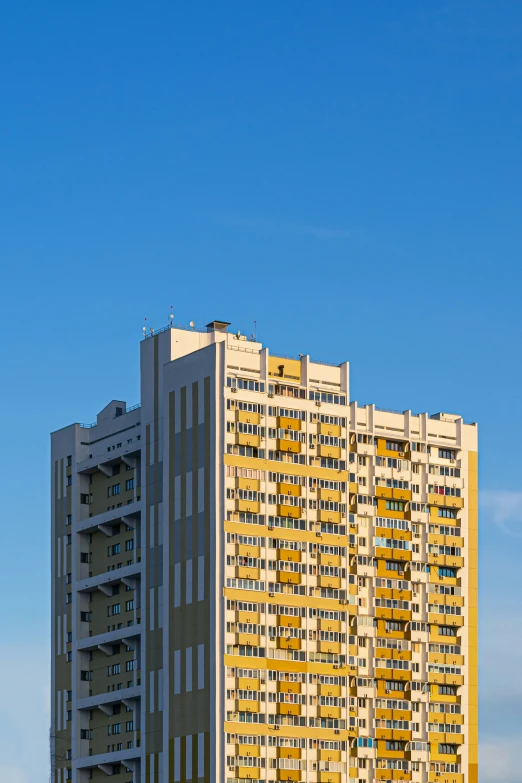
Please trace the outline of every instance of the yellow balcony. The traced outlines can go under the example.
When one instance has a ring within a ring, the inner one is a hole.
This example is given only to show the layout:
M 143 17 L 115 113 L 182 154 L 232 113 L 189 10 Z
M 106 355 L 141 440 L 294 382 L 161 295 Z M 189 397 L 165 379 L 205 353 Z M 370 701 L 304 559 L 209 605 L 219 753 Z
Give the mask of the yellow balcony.
M 240 411 L 236 411 L 236 421 L 252 424 L 259 425 L 260 423 L 260 414 L 256 412 L 252 412 L 244 411 L 238 410 Z
M 434 494 L 429 493 L 428 496 L 428 502 L 431 506 L 435 506 L 440 507 L 440 506 L 447 507 L 455 509 L 460 509 L 464 507 L 464 498 L 460 498 L 444 495 L 433 493 Z
M 236 619 L 238 622 L 259 624 L 261 616 L 259 612 L 243 611 L 236 611 Z
M 259 447 L 260 443 L 260 436 L 256 435 L 249 434 L 243 433 L 237 433 L 236 436 L 236 444 L 244 446 Z
M 280 747 L 277 750 L 276 754 L 278 758 L 285 758 L 300 759 L 302 756 L 302 752 L 300 748 Z
M 298 441 L 289 440 L 281 438 L 277 440 L 277 450 L 285 452 L 294 453 L 300 453 L 302 449 L 302 444 Z
M 277 560 L 284 560 L 288 562 L 301 562 L 302 558 L 302 554 L 300 550 L 278 549 L 277 552 Z
M 341 718 L 341 708 L 333 706 L 324 706 L 322 705 L 318 707 L 318 716 L 320 717 Z
M 260 745 L 250 745 L 238 744 L 236 746 L 237 750 L 236 751 L 238 756 L 245 756 L 260 757 Z
M 236 566 L 236 577 L 243 579 L 252 579 L 257 580 L 260 576 L 260 569 L 246 566 Z
M 261 553 L 261 548 L 258 546 L 246 545 L 242 544 L 238 544 L 236 547 L 236 554 L 247 557 L 260 557 Z
M 236 699 L 236 711 L 249 712 L 259 712 L 260 705 L 259 701 L 250 700 L 246 700 Z
M 407 445 L 405 442 L 402 449 L 400 451 L 392 450 L 386 448 L 386 438 L 378 438 L 377 441 L 376 455 L 381 456 L 396 458 L 404 458 L 405 454 L 405 450 Z
M 255 513 L 259 513 L 260 509 L 260 502 L 250 500 L 246 500 L 236 499 L 236 510 L 238 511 Z
M 258 634 L 236 633 L 236 643 L 240 645 L 251 646 L 260 646 L 260 637 Z
M 322 423 L 318 423 L 318 434 L 336 437 L 340 437 L 342 433 L 341 426 L 339 425 L 328 424 Z
M 377 499 L 377 515 L 390 518 L 394 518 L 401 519 L 405 518 L 404 509 L 401 512 L 400 510 L 388 509 L 386 507 L 386 500 L 382 499 Z M 406 503 L 404 507 L 406 507 Z
M 318 759 L 328 761 L 342 761 L 342 752 L 334 750 L 323 750 L 319 749 L 318 752 Z
M 339 654 L 341 651 L 341 644 L 337 642 L 332 642 L 323 640 L 318 642 L 318 648 L 319 652 L 328 653 L 334 653 Z
M 302 489 L 301 485 L 297 484 L 291 484 L 280 482 L 277 486 L 278 494 L 281 494 L 296 497 L 300 497 L 302 494 Z
M 301 640 L 293 637 L 288 638 L 282 637 L 277 637 L 277 647 L 280 649 L 297 650 L 301 650 Z
M 241 489 L 248 490 L 259 491 L 260 487 L 260 480 L 256 479 L 248 478 L 237 478 L 236 481 L 236 486 Z
M 297 770 L 286 770 L 279 769 L 277 772 L 277 781 L 301 781 L 301 772 Z
M 241 780 L 258 779 L 261 770 L 257 768 L 251 767 L 236 767 L 236 772 L 237 778 Z
M 328 501 L 333 502 L 340 502 L 342 498 L 342 494 L 341 491 L 321 488 L 318 491 L 318 495 L 319 499 Z
M 282 416 L 278 416 L 277 423 L 278 428 L 288 430 L 300 431 L 302 427 L 302 423 L 301 419 L 296 419 Z
M 301 515 L 301 506 L 293 506 L 282 504 L 277 504 L 277 512 L 278 516 L 284 516 L 294 518 L 299 518 Z
M 260 689 L 260 680 L 251 678 L 236 678 L 236 684 L 238 689 L 243 690 L 248 690 L 255 691 Z
M 339 577 L 321 575 L 317 577 L 319 587 L 340 588 L 341 586 L 341 578 Z
M 301 715 L 301 705 L 297 704 L 279 702 L 276 706 L 276 710 L 277 714 L 282 715 Z
M 342 691 L 341 686 L 332 685 L 326 684 L 320 684 L 318 687 L 318 694 L 325 696 L 342 696 Z
M 319 771 L 318 776 L 318 783 L 341 783 L 341 773 L 339 772 L 323 771 Z
M 341 623 L 340 621 L 325 619 L 318 619 L 318 627 L 320 630 L 333 631 L 341 631 Z
M 318 561 L 321 565 L 336 566 L 340 567 L 342 564 L 341 556 L 332 555 L 328 554 L 320 553 L 318 555 Z
M 322 509 L 318 511 L 318 520 L 321 522 L 330 522 L 336 524 L 340 524 L 342 519 L 341 512 L 331 511 Z
M 276 577 L 277 581 L 281 583 L 296 584 L 300 584 L 302 580 L 302 576 L 300 572 L 284 571 L 276 571 Z
M 277 691 L 282 693 L 286 693 L 301 694 L 302 686 L 300 682 L 294 682 L 278 681 L 277 686 Z
M 331 446 L 324 444 L 319 444 L 317 447 L 318 456 L 322 457 L 339 459 L 341 455 L 341 448 L 336 446 Z
M 299 617 L 284 615 L 277 615 L 277 625 L 284 627 L 295 628 L 301 628 L 301 618 Z

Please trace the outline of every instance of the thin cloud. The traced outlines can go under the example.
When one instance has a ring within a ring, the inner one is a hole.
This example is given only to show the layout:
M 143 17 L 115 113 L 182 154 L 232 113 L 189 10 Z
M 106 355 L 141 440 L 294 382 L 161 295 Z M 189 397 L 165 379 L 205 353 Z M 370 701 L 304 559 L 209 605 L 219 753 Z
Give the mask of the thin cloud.
M 503 738 L 483 738 L 479 744 L 479 766 L 481 783 L 519 783 L 520 779 L 520 736 Z
M 481 508 L 487 511 L 493 522 L 507 535 L 514 538 L 522 538 L 522 492 L 502 490 L 483 490 L 480 494 L 480 500 Z
M 298 235 L 312 236 L 318 239 L 327 239 L 325 240 L 347 238 L 353 234 L 353 229 L 345 227 L 331 226 L 324 226 L 313 224 L 296 224 L 262 218 L 254 217 L 232 216 L 220 220 L 221 224 L 233 228 L 244 229 L 265 232 L 280 232 Z

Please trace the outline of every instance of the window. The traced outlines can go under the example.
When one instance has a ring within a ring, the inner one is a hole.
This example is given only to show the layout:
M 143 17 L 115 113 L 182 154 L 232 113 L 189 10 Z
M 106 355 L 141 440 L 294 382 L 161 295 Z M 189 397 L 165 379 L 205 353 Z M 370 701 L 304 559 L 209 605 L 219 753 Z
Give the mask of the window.
M 68 476 L 67 477 L 67 486 L 71 486 L 72 484 L 72 476 L 70 475 Z
M 68 526 L 72 524 L 72 516 L 71 514 L 67 514 L 66 519 L 66 525 Z
M 126 551 L 130 551 L 134 549 L 134 539 L 130 539 L 125 542 L 125 549 Z
M 438 691 L 440 695 L 456 695 L 457 693 L 457 688 L 456 686 L 444 685 L 439 685 L 438 687 Z
M 133 478 L 126 480 L 126 490 L 132 490 L 134 487 L 134 478 Z
M 456 578 L 457 574 L 457 569 L 455 568 L 443 567 L 439 567 L 438 569 L 438 573 L 439 577 L 445 577 Z
M 444 743 L 439 743 L 438 748 L 438 752 L 441 754 L 456 754 L 457 752 L 457 746 L 452 744 Z
M 438 512 L 438 516 L 441 517 L 455 519 L 457 518 L 457 513 L 455 510 L 447 508 L 439 507 Z
M 107 497 L 110 497 L 115 496 L 120 494 L 120 490 L 121 486 L 120 483 L 107 487 Z
M 126 730 L 127 732 L 134 731 L 134 724 L 132 720 L 126 722 Z
M 121 547 L 122 546 L 118 543 L 119 544 L 115 544 L 108 547 L 108 556 L 112 556 L 120 553 Z
M 110 616 L 119 615 L 121 611 L 121 604 L 118 603 L 113 605 L 109 605 L 107 608 L 107 615 Z
M 116 735 L 121 733 L 121 723 L 118 723 L 110 725 L 107 726 L 108 734 L 109 735 Z
M 438 454 L 439 458 L 449 459 L 453 459 L 453 461 L 456 457 L 456 451 L 452 449 L 443 449 L 439 448 L 438 450 Z
M 112 466 L 112 476 L 116 476 L 117 475 L 120 473 L 120 464 L 116 464 Z
M 121 670 L 121 665 L 122 664 L 118 663 L 117 664 L 113 664 L 108 666 L 108 676 L 112 676 L 115 675 L 120 674 Z
M 404 511 L 404 503 L 399 501 L 387 500 L 386 501 L 386 510 L 400 511 Z
M 134 610 L 134 599 L 130 599 L 132 600 L 126 601 L 126 611 L 130 611 Z
M 136 660 L 131 660 L 126 662 L 125 667 L 126 672 L 127 672 L 135 670 L 136 666 Z

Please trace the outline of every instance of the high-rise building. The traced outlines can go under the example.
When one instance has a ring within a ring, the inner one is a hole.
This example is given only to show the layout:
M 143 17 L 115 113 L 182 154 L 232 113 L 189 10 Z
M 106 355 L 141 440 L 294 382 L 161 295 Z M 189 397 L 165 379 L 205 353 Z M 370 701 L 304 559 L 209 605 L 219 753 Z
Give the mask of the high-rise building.
M 141 406 L 112 400 L 91 425 L 74 424 L 52 434 L 52 758 L 55 783 L 67 780 L 123 783 L 299 781 L 314 783 L 368 783 L 403 780 L 419 783 L 477 783 L 477 427 L 456 415 L 391 411 L 350 401 L 348 365 L 273 355 L 256 340 L 228 331 L 228 324 L 214 320 L 204 331 L 166 328 L 141 343 Z

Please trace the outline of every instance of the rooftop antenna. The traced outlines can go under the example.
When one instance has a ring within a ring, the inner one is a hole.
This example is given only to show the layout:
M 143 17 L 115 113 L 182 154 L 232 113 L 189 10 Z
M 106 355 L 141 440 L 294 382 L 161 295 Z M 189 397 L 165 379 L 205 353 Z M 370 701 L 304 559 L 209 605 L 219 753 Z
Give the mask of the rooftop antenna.
M 143 337 L 146 337 L 147 327 L 147 323 L 146 325 L 147 319 L 145 316 L 144 321 L 144 325 L 142 329 L 143 335 Z
M 172 329 L 174 317 L 173 311 L 173 307 L 171 304 L 170 308 L 169 323 L 169 327 L 171 327 Z
M 195 322 L 192 320 L 189 325 L 190 325 L 190 326 L 194 331 L 195 327 Z
M 149 327 L 150 334 L 153 335 L 154 333 L 154 329 L 151 327 Z
M 257 341 L 257 322 L 258 321 L 254 320 L 254 340 Z

